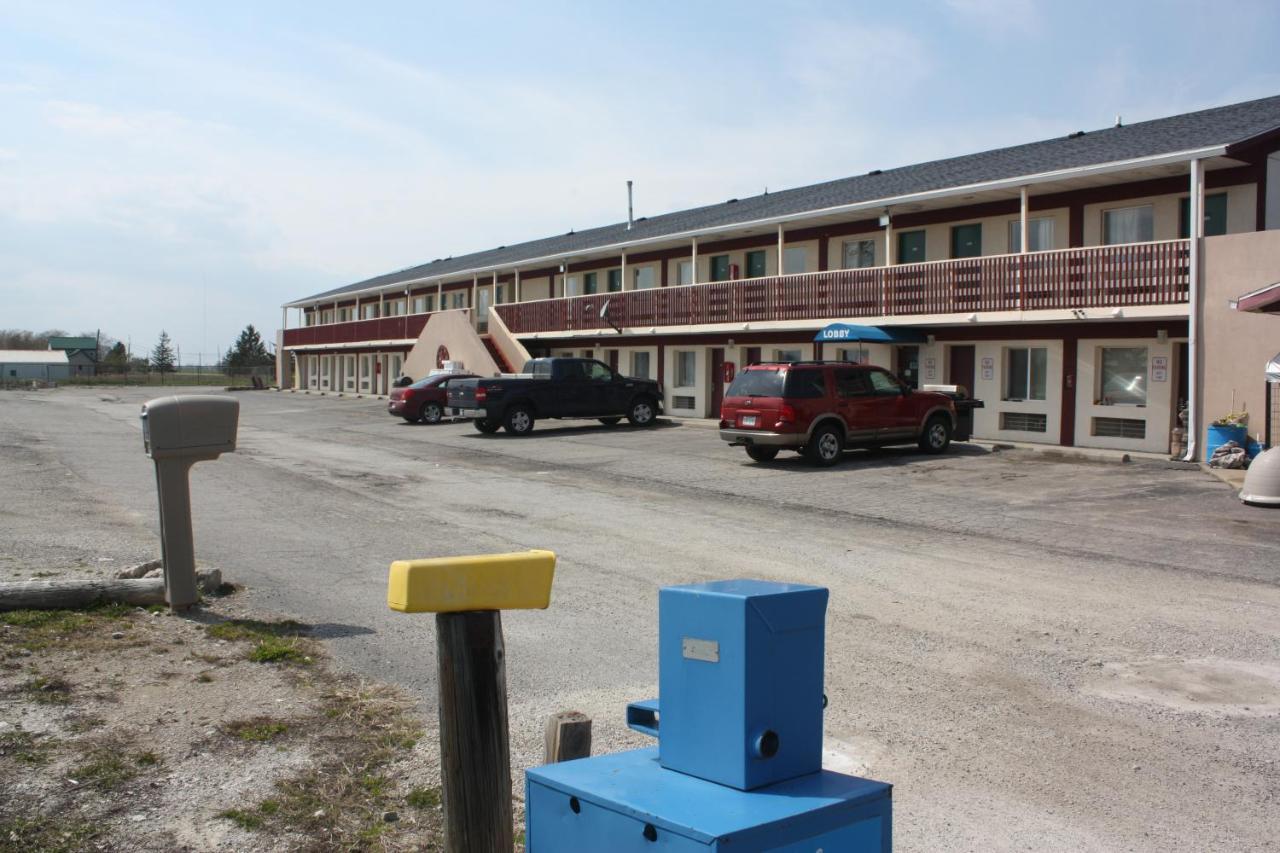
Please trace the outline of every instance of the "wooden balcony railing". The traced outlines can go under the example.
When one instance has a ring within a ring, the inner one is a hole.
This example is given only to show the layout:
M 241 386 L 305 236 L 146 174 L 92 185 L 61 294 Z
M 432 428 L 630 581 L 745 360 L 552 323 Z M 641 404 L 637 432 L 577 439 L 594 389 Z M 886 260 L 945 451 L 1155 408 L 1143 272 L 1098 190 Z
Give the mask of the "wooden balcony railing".
M 363 341 L 416 339 L 422 331 L 430 314 L 407 315 L 303 327 L 285 330 L 284 343 L 286 347 L 328 344 L 355 343 Z
M 771 277 L 611 293 L 498 305 L 495 310 L 514 335 L 608 328 L 599 314 L 608 299 L 608 318 L 619 327 L 675 326 L 789 320 L 820 320 L 868 317 L 1172 304 L 1188 301 L 1189 240 L 1084 248 Z

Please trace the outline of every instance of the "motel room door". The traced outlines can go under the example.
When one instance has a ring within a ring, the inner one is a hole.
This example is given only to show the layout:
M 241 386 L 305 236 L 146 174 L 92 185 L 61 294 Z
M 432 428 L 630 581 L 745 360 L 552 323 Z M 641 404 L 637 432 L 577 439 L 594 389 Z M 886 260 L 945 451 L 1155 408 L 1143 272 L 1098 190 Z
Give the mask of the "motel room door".
M 975 345 L 954 345 L 949 347 L 948 377 L 947 384 L 962 386 L 968 396 L 972 396 L 974 392 L 975 370 Z
M 710 417 L 719 418 L 725 390 L 724 375 L 725 352 L 724 348 L 711 348 L 709 358 L 711 374 Z

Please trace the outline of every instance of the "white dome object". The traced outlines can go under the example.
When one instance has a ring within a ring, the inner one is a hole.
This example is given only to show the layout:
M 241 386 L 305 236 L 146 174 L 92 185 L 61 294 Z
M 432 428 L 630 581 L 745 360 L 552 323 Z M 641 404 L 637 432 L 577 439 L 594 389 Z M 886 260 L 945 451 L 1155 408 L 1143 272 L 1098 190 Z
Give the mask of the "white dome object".
M 1246 474 L 1242 489 L 1239 496 L 1242 501 L 1249 504 L 1280 507 L 1280 446 L 1263 452 L 1254 458 Z

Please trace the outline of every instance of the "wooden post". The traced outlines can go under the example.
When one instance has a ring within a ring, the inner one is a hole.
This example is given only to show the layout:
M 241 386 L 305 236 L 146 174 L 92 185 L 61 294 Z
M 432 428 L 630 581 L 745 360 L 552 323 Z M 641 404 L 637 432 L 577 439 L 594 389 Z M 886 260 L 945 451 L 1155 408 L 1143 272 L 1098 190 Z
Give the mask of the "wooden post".
M 512 853 L 513 837 L 505 664 L 500 614 L 499 610 L 440 613 L 436 615 L 438 663 L 441 766 L 446 849 L 452 853 Z
M 586 714 L 576 711 L 559 712 L 548 718 L 545 729 L 544 763 L 548 764 L 589 757 L 591 750 L 591 739 L 592 721 Z

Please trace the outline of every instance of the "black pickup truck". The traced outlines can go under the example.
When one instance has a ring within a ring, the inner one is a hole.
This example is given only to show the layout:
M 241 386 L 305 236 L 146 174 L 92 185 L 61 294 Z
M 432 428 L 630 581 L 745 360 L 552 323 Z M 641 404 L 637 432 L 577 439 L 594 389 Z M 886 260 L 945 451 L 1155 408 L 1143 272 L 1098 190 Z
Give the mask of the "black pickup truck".
M 661 387 L 653 380 L 624 377 L 600 361 L 580 358 L 537 358 L 526 363 L 521 374 L 496 378 L 481 378 L 450 381 L 447 403 L 455 417 L 471 417 L 476 428 L 483 433 L 494 433 L 502 426 L 512 435 L 525 435 L 532 431 L 536 420 L 544 418 L 592 418 L 611 426 L 625 417 L 635 426 L 651 426 L 661 411 Z

